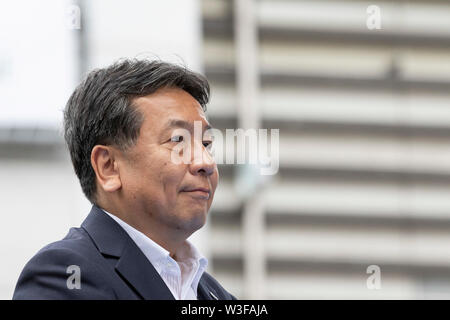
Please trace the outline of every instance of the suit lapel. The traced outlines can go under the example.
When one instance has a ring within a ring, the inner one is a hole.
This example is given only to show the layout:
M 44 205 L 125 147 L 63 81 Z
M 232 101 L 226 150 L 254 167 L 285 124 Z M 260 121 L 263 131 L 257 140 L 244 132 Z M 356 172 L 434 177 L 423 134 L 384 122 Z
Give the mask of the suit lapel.
M 142 252 L 136 245 L 131 238 L 130 238 L 125 246 L 123 253 L 116 265 L 116 269 L 142 296 L 145 300 L 175 300 L 171 292 L 155 269 Z
M 208 286 L 204 276 L 203 275 L 200 281 L 199 280 L 198 288 L 197 292 L 198 300 L 218 300 L 218 296 L 217 293 Z
M 93 206 L 91 211 L 82 226 L 88 233 L 101 253 L 118 258 L 115 268 L 118 273 L 126 280 L 128 284 L 135 289 L 143 299 L 166 300 L 173 300 L 174 298 L 169 289 L 155 269 L 142 252 L 124 230 L 110 217 L 99 208 L 97 206 Z
M 211 297 L 210 299 L 208 290 L 204 284 L 202 280 L 200 280 L 198 285 L 197 292 L 197 296 L 198 300 L 211 300 Z

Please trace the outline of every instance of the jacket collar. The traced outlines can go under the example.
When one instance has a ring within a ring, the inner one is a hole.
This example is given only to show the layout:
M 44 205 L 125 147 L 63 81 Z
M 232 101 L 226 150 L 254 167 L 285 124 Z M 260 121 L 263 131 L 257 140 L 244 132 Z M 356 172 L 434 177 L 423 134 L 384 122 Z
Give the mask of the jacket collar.
M 173 300 L 174 298 L 169 289 L 164 282 L 153 266 L 134 242 L 122 228 L 122 227 L 98 207 L 94 205 L 89 214 L 81 226 L 90 236 L 100 252 L 103 254 L 116 257 L 118 260 L 115 266 L 116 271 L 122 275 L 128 282 L 144 299 L 155 300 Z

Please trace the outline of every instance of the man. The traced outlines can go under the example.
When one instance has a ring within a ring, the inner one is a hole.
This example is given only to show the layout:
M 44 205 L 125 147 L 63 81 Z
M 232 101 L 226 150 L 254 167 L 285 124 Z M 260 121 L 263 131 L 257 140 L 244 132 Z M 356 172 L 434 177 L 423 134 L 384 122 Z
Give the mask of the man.
M 204 225 L 219 178 L 217 167 L 211 155 L 211 140 L 208 136 L 210 126 L 205 115 L 206 105 L 209 99 L 209 85 L 204 77 L 179 66 L 159 61 L 137 60 L 122 60 L 106 68 L 95 70 L 78 86 L 68 101 L 64 114 L 64 135 L 75 171 L 80 181 L 83 192 L 93 205 L 91 211 L 80 228 L 71 228 L 66 238 L 43 247 L 27 264 L 19 277 L 13 299 L 236 299 L 205 271 L 208 262 L 186 238 Z M 202 131 L 202 135 L 194 134 L 195 123 Z M 183 161 L 173 155 L 183 157 Z

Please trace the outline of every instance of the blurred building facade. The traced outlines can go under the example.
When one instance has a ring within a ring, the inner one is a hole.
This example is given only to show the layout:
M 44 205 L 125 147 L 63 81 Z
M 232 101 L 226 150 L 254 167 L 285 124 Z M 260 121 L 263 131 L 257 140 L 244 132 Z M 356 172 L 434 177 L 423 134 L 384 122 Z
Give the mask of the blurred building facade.
M 278 174 L 265 180 L 249 198 L 242 195 L 241 165 L 219 165 L 220 181 L 207 226 L 197 241 L 211 261 L 210 272 L 231 292 L 240 298 L 297 299 L 391 299 L 450 298 L 450 161 L 450 73 L 450 4 L 444 0 L 386 1 L 369 2 L 360 0 L 345 1 L 243 0 L 166 1 L 165 11 L 158 11 L 154 2 L 134 0 L 128 2 L 96 0 L 74 2 L 81 8 L 82 28 L 72 34 L 78 58 L 75 62 L 81 76 L 92 68 L 105 65 L 120 57 L 154 56 L 176 60 L 175 53 L 191 68 L 205 73 L 212 85 L 212 99 L 208 109 L 210 123 L 221 129 L 257 125 L 263 128 L 280 130 L 280 166 Z M 83 196 L 62 141 L 59 128 L 4 125 L 0 129 L 0 184 L 2 223 L 0 234 L 2 261 L 0 268 L 0 298 L 9 299 L 22 266 L 42 246 L 63 237 L 69 227 L 79 225 L 91 206 Z M 366 24 L 369 5 L 378 5 L 381 16 L 381 29 L 369 30 Z M 372 290 L 367 285 L 367 267 L 377 265 L 381 272 L 381 288 Z M 154 26 L 158 17 L 171 16 L 171 27 L 163 32 Z M 2 114 L 8 106 L 1 105 Z
M 262 191 L 263 222 L 255 218 L 256 228 L 245 228 L 245 204 L 238 201 L 239 193 L 234 186 L 233 169 L 221 167 L 221 181 L 211 219 L 213 273 L 240 297 L 286 298 L 391 299 L 450 298 L 450 168 L 448 160 L 450 155 L 450 9 L 448 1 L 278 1 L 262 0 L 253 2 L 254 24 L 257 34 L 256 54 L 259 82 L 259 103 L 262 127 L 280 129 L 280 172 Z M 206 74 L 213 84 L 211 110 L 212 122 L 226 128 L 237 126 L 241 104 L 237 74 L 242 46 L 239 42 L 239 10 L 246 10 L 231 1 L 203 0 L 204 57 Z M 381 29 L 370 30 L 367 26 L 369 5 L 377 5 L 381 15 Z M 367 285 L 371 265 L 379 266 L 381 273 L 381 289 L 371 289 Z M 249 271 L 247 257 L 260 250 L 264 267 Z M 265 286 L 256 287 L 249 277 L 262 278 Z M 262 232 L 263 246 L 259 244 L 258 232 Z M 248 245 L 253 236 L 255 246 Z M 251 49 L 248 63 L 253 59 Z

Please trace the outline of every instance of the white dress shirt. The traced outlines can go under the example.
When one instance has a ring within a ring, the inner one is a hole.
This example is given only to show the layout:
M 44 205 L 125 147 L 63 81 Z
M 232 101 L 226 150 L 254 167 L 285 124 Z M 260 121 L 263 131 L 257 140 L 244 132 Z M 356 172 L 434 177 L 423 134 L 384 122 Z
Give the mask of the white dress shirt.
M 133 240 L 154 267 L 174 296 L 178 300 L 197 300 L 197 288 L 201 277 L 206 268 L 208 262 L 190 242 L 186 240 L 175 254 L 178 261 L 170 257 L 170 252 L 159 245 L 142 233 L 107 211 L 102 210 L 117 222 L 127 233 Z

